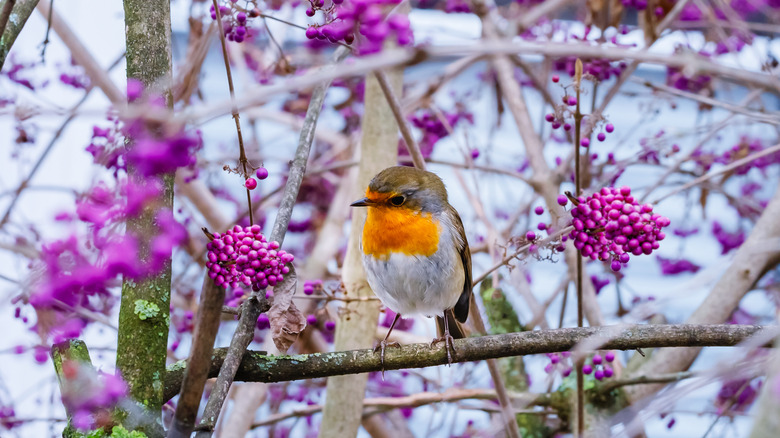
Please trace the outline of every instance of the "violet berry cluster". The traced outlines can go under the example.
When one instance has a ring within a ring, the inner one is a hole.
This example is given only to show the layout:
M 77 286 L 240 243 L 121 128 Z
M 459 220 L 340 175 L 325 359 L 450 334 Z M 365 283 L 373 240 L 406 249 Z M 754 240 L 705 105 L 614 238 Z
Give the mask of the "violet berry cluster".
M 410 116 L 409 119 L 415 127 L 421 130 L 423 135 L 419 143 L 420 149 L 423 157 L 429 158 L 433 151 L 435 144 L 440 140 L 449 136 L 451 131 L 448 128 L 454 129 L 460 122 L 465 121 L 471 124 L 475 123 L 473 114 L 466 111 L 462 106 L 458 105 L 455 111 L 442 111 L 442 117 L 446 122 L 446 126 L 440 117 L 430 110 L 421 111 Z M 399 155 L 408 155 L 408 148 L 399 143 Z M 476 159 L 479 155 L 479 150 L 471 150 L 472 159 Z
M 261 180 L 265 180 L 269 175 L 268 171 L 265 167 L 261 167 L 256 170 L 256 175 L 257 179 Z M 249 190 L 254 190 L 258 184 L 256 179 L 252 177 L 248 177 L 245 181 L 244 186 Z
M 593 355 L 589 363 L 583 364 L 583 373 L 586 375 L 593 375 L 596 380 L 601 380 L 614 376 L 614 371 L 610 365 L 615 359 L 615 355 L 613 351 L 607 351 L 604 356 L 597 353 Z M 568 377 L 573 371 L 573 363 L 571 359 L 571 353 L 567 351 L 559 353 L 551 353 L 547 354 L 550 361 L 545 367 L 545 372 L 549 374 L 555 371 L 560 371 L 563 377 Z
M 401 0 L 309 0 L 310 6 L 305 13 L 310 17 L 314 17 L 319 11 L 324 18 L 323 24 L 313 24 L 306 31 L 306 37 L 310 39 L 327 40 L 333 43 L 343 42 L 345 44 L 352 44 L 359 33 L 364 37 L 357 50 L 363 54 L 379 52 L 385 40 L 391 39 L 401 46 L 412 44 L 413 37 L 408 18 L 401 14 L 394 14 L 385 19 L 383 11 L 384 7 L 398 4 Z
M 230 0 L 230 6 L 226 5 L 219 6 L 219 14 L 222 19 L 223 30 L 226 38 L 230 41 L 241 43 L 247 39 L 249 35 L 248 18 L 253 18 L 259 16 L 259 11 L 256 9 L 245 11 L 238 9 L 235 4 L 238 0 Z M 210 7 L 210 15 L 213 20 L 217 20 L 217 14 L 213 4 Z
M 628 263 L 631 255 L 638 256 L 644 254 L 649 255 L 659 247 L 659 242 L 666 237 L 661 230 L 671 224 L 669 219 L 653 212 L 653 207 L 649 204 L 640 205 L 631 194 L 631 189 L 625 186 L 620 188 L 606 187 L 587 197 L 579 197 L 571 211 L 573 230 L 568 236 L 583 256 L 594 260 L 611 261 L 610 266 L 612 270 L 617 272 Z
M 277 284 L 283 280 L 289 269 L 286 265 L 294 260 L 294 255 L 279 249 L 278 242 L 268 242 L 261 233 L 261 229 L 259 225 L 243 227 L 237 225 L 223 233 L 214 233 L 212 241 L 208 243 L 207 266 L 209 270 L 208 276 L 213 279 L 218 286 L 237 288 L 251 286 L 255 292 Z
M 322 280 L 316 279 L 318 280 L 309 280 L 305 281 L 303 287 L 303 291 L 305 295 L 311 295 L 317 292 L 321 292 L 323 288 L 323 284 Z
M 619 77 L 628 66 L 625 62 L 614 63 L 607 59 L 603 59 L 593 58 L 595 59 L 582 60 L 583 66 L 583 74 L 590 75 L 600 82 L 606 81 L 613 77 Z M 576 55 L 557 59 L 553 64 L 553 69 L 557 71 L 564 71 L 574 78 L 575 72 L 575 64 L 577 59 Z M 613 43 L 617 43 L 616 39 Z

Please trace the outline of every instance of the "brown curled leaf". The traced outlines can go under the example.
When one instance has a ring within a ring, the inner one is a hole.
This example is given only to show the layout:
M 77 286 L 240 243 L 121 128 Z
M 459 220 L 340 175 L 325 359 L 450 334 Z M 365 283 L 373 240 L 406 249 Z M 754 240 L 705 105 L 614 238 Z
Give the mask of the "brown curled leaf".
M 297 286 L 297 275 L 293 266 L 289 264 L 290 272 L 285 276 L 284 280 L 274 288 L 274 292 L 273 303 L 267 314 L 269 319 L 272 338 L 277 348 L 281 353 L 285 353 L 297 339 L 299 335 L 306 327 L 306 319 L 303 314 L 295 305 L 292 300 L 294 294 Z

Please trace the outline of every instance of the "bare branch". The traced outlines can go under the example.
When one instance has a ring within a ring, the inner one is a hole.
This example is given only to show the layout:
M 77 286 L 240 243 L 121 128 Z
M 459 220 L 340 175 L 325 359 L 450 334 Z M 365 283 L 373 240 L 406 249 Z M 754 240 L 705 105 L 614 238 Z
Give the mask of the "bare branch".
M 763 331 L 763 326 L 722 324 L 711 325 L 673 324 L 646 325 L 607 326 L 543 330 L 468 338 L 455 340 L 454 362 L 468 362 L 495 358 L 569 351 L 583 341 L 600 340 L 598 349 L 608 350 L 634 350 L 638 348 L 677 347 L 734 346 Z M 371 349 L 356 350 L 286 356 L 272 356 L 263 352 L 247 351 L 235 377 L 239 381 L 278 382 L 317 378 L 359 373 L 378 372 L 382 370 L 379 356 Z M 443 346 L 432 347 L 425 343 L 402 346 L 398 349 L 390 349 L 386 352 L 384 368 L 390 370 L 427 367 L 447 364 L 447 355 Z M 169 400 L 178 393 L 185 368 L 183 361 L 169 366 L 165 386 L 165 399 Z M 214 349 L 209 377 L 216 376 L 225 357 L 227 348 Z

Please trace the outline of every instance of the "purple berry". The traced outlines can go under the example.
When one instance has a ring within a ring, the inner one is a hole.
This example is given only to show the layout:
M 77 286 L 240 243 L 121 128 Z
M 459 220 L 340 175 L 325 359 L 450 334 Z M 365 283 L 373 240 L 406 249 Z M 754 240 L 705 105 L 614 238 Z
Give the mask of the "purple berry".
M 605 126 L 605 131 L 608 133 L 612 133 L 614 130 L 614 126 L 610 123 Z
M 261 167 L 257 169 L 256 174 L 257 178 L 260 180 L 265 180 L 269 175 L 268 171 L 265 167 Z
M 526 237 L 527 240 L 532 241 L 536 239 L 536 234 L 532 231 L 528 231 L 530 232 L 527 232 L 525 237 Z

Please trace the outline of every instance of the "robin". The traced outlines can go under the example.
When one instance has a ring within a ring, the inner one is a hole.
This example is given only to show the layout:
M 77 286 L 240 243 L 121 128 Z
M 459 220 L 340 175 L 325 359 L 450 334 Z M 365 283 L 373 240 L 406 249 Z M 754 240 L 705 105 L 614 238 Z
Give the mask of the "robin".
M 461 218 L 449 203 L 445 185 L 436 174 L 410 167 L 398 166 L 382 170 L 370 182 L 365 197 L 352 203 L 352 207 L 368 207 L 361 241 L 362 259 L 369 285 L 387 308 L 397 313 L 385 338 L 376 346 L 375 351 L 379 350 L 382 363 L 387 345 L 400 346 L 397 342 L 387 342 L 390 334 L 401 315 L 408 317 L 414 315 L 436 316 L 438 337 L 432 341 L 431 346 L 444 341 L 448 362 L 452 364 L 453 339 L 466 337 L 458 323 L 465 323 L 468 316 L 471 292 L 471 256 Z

